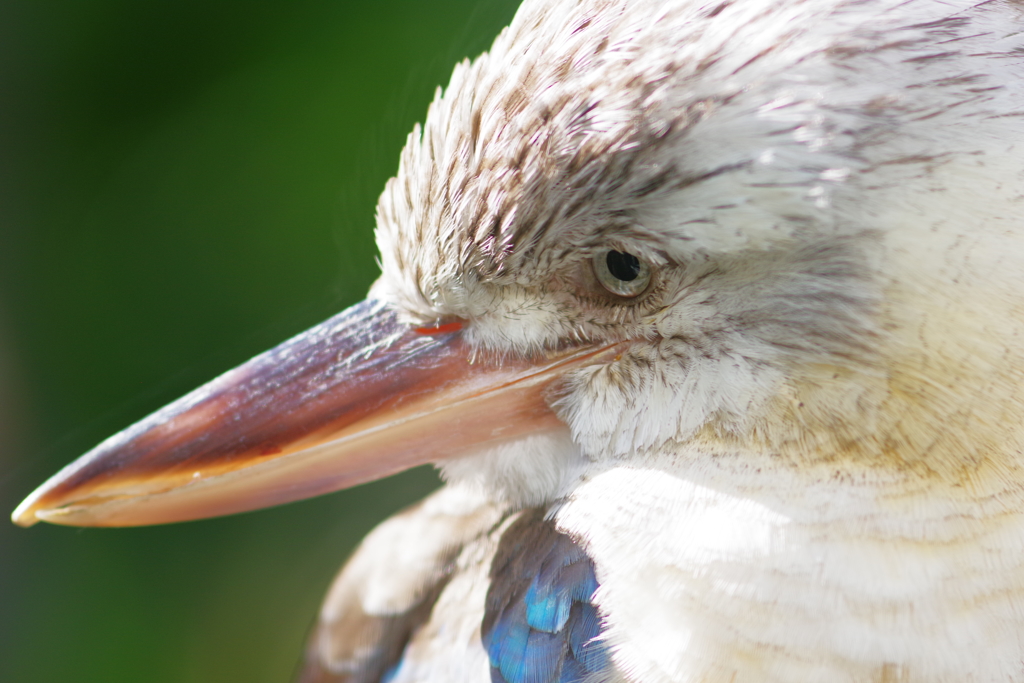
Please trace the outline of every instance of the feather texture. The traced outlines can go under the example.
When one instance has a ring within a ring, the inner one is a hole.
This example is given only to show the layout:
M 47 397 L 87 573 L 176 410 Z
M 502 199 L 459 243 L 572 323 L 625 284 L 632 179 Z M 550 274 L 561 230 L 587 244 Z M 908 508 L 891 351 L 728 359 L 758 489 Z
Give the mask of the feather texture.
M 487 605 L 482 627 L 483 641 L 489 655 L 492 683 L 578 683 L 606 671 L 609 665 L 601 635 L 601 622 L 592 598 L 598 587 L 593 564 L 581 547 L 567 535 L 558 531 L 552 521 L 544 519 L 544 509 L 534 508 L 523 512 L 504 532 L 491 566 Z
M 394 516 L 376 528 L 362 543 L 335 580 L 323 604 L 318 622 L 309 640 L 305 661 L 298 679 L 299 683 L 376 683 L 392 678 L 409 643 L 420 628 L 427 623 L 441 594 L 456 571 L 456 560 L 466 546 L 487 533 L 501 518 L 501 510 L 462 490 L 446 488 L 420 503 Z
M 547 396 L 567 430 L 442 466 L 453 485 L 473 484 L 510 509 L 532 506 L 547 510 L 556 527 L 531 526 L 538 559 L 493 532 L 463 549 L 463 567 L 439 596 L 461 635 L 484 636 L 469 670 L 447 665 L 445 676 L 411 675 L 407 655 L 397 676 L 406 680 L 547 681 L 578 674 L 641 683 L 972 682 L 1024 681 L 1024 172 L 1024 10 L 1019 0 L 527 0 L 487 54 L 459 65 L 410 138 L 378 205 L 377 234 L 383 273 L 371 292 L 412 322 L 460 317 L 465 339 L 476 349 L 523 358 L 579 344 L 623 343 L 621 355 L 574 371 Z M 593 278 L 592 259 L 608 248 L 629 253 L 651 266 L 652 285 L 628 302 L 608 295 Z M 437 608 L 408 647 L 452 646 Z M 611 665 L 588 665 L 587 643 L 596 643 Z M 587 597 L 588 570 L 599 586 Z

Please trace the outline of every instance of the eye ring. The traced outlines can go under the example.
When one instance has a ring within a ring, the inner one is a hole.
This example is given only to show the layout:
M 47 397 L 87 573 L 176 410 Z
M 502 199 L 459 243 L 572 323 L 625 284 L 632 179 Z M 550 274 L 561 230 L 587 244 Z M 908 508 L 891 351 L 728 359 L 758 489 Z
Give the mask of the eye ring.
M 645 292 L 650 283 L 652 275 L 650 266 L 643 260 L 632 254 L 611 249 L 605 249 L 596 253 L 592 260 L 595 276 L 600 284 L 611 293 L 621 297 L 634 298 Z

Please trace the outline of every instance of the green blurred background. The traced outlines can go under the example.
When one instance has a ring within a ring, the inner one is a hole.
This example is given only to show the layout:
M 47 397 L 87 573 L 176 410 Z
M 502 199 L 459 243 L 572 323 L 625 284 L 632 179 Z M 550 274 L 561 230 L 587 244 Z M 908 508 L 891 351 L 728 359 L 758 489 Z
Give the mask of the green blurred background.
M 0 507 L 5 515 L 42 480 L 105 437 L 230 367 L 361 299 L 374 277 L 373 206 L 385 180 L 394 172 L 403 140 L 457 60 L 481 53 L 514 13 L 515 0 L 416 0 L 255 2 L 199 0 L 0 0 Z M 0 682 L 289 681 L 322 593 L 351 548 L 377 521 L 438 485 L 432 471 L 421 470 L 308 502 L 219 520 L 128 530 L 80 530 L 40 525 L 28 530 L 0 523 Z

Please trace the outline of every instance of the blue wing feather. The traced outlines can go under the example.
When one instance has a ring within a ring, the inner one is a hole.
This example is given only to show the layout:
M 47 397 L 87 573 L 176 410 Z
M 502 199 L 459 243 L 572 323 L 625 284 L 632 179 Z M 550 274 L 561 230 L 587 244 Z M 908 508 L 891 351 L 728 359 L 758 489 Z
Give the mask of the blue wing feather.
M 525 597 L 526 613 L 526 620 L 530 627 L 544 632 L 553 633 L 560 631 L 564 628 L 569 616 L 573 600 L 573 596 L 564 591 L 552 590 L 552 586 L 540 586 L 536 580 L 530 585 Z
M 544 518 L 543 509 L 526 510 L 504 533 L 493 561 L 482 636 L 491 664 L 492 683 L 578 683 L 610 666 L 605 645 L 601 639 L 602 624 L 592 598 L 598 586 L 592 561 L 572 538 L 558 531 L 552 522 Z
M 572 620 L 568 641 L 573 657 L 585 670 L 592 673 L 605 670 L 609 665 L 607 654 L 607 649 L 599 638 L 601 631 L 601 625 L 599 616 L 595 607 L 589 602 L 576 603 L 574 610 L 578 610 L 578 616 Z

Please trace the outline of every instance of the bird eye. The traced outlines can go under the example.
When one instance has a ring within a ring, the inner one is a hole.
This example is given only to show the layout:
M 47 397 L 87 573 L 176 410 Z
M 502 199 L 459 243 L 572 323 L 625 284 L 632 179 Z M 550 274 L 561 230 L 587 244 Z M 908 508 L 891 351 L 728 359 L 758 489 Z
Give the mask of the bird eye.
M 593 268 L 598 281 L 610 292 L 619 296 L 632 298 L 638 296 L 645 291 L 651 279 L 651 270 L 649 265 L 632 254 L 613 250 L 603 250 L 595 255 L 593 259 Z

